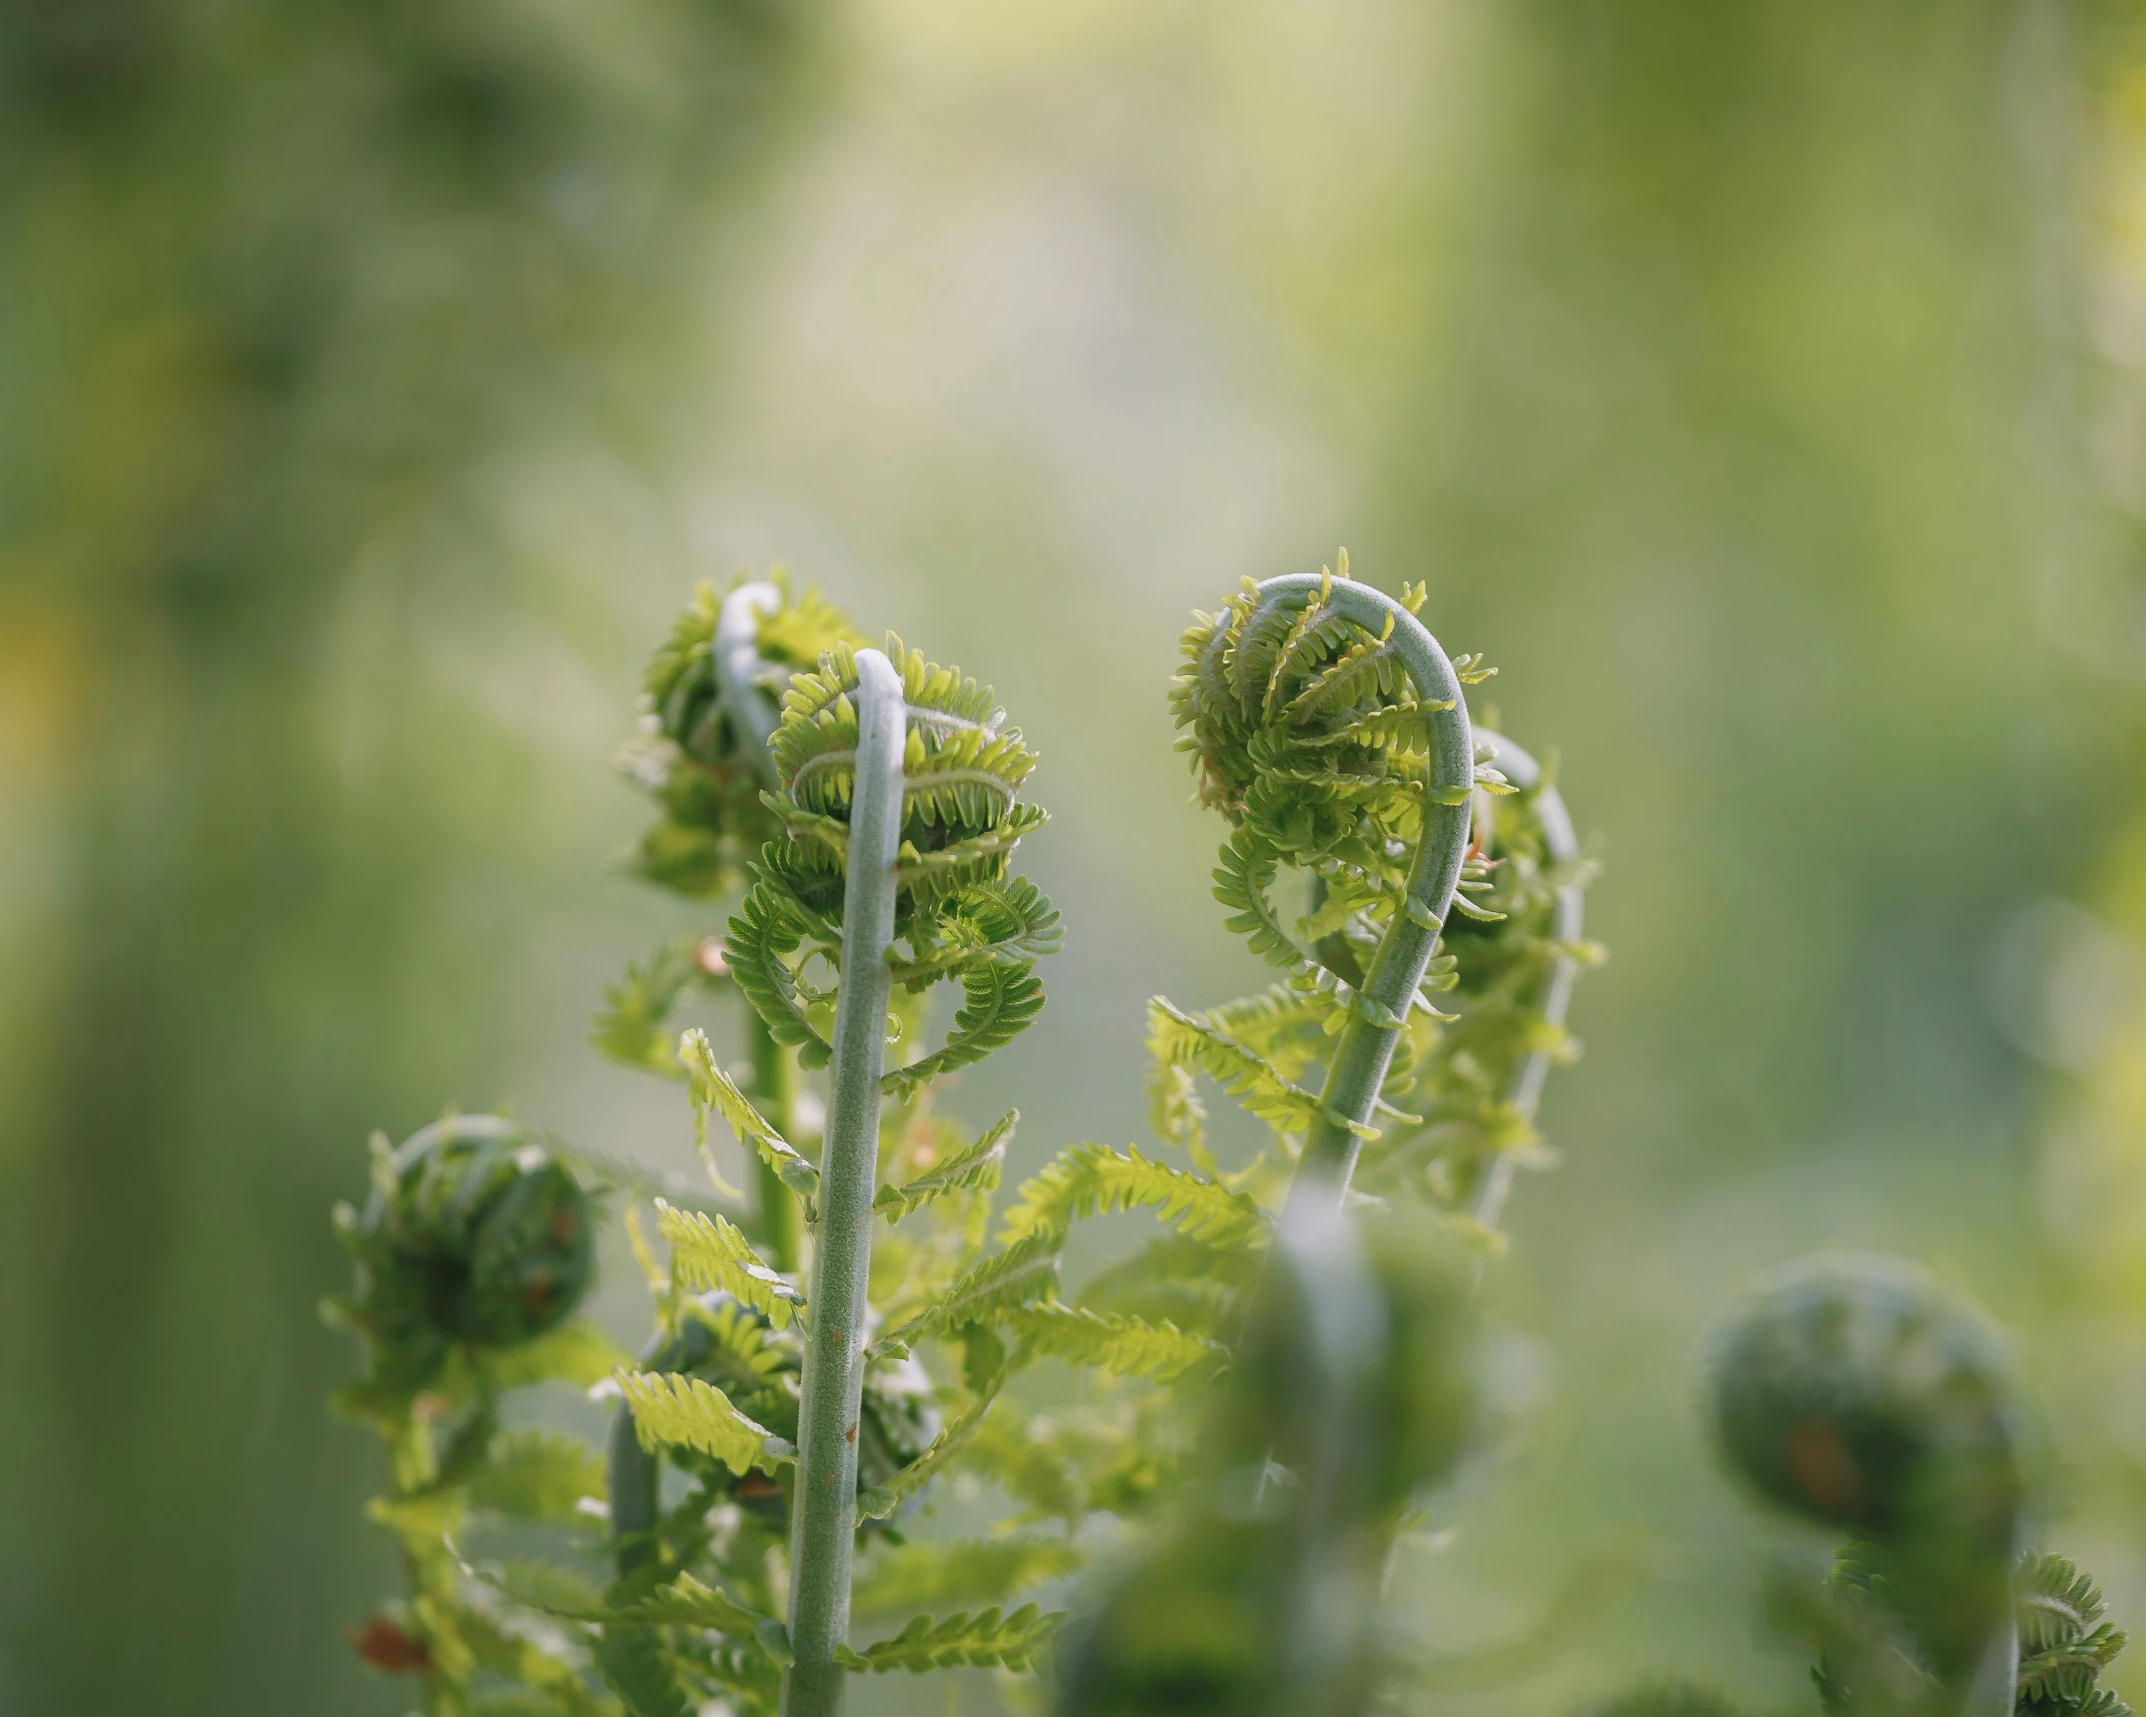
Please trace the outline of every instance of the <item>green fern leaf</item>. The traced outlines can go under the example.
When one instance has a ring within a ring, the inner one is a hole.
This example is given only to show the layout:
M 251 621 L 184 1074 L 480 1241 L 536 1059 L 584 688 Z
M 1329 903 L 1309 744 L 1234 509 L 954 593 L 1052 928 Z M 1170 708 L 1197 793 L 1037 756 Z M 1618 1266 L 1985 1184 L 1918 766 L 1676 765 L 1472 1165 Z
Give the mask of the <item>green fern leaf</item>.
M 956 1667 L 996 1667 L 1019 1671 L 1036 1667 L 1065 1618 L 1064 1612 L 1045 1613 L 1032 1603 L 1002 1618 L 997 1607 L 973 1614 L 960 1611 L 939 1621 L 928 1615 L 915 1617 L 896 1635 L 857 1651 L 841 1647 L 836 1660 L 850 1670 L 880 1672 L 904 1669 L 913 1673 Z
M 986 1258 L 966 1271 L 942 1296 L 874 1345 L 877 1352 L 909 1347 L 972 1323 L 989 1323 L 1010 1308 L 1055 1291 L 1060 1261 L 1057 1235 L 1038 1234 Z
M 862 1612 L 921 1605 L 929 1607 L 982 1602 L 1071 1575 L 1088 1565 L 1090 1555 L 1065 1539 L 1030 1534 L 958 1541 L 913 1542 L 879 1552 L 859 1576 L 853 1591 L 853 1607 Z
M 1222 1344 L 1185 1331 L 1168 1322 L 1152 1324 L 1129 1316 L 1103 1314 L 1054 1301 L 1017 1308 L 1005 1317 L 1010 1329 L 1036 1352 L 1116 1375 L 1171 1382 L 1191 1376 L 1210 1376 L 1226 1363 L 1228 1351 Z
M 988 1379 L 984 1388 L 958 1418 L 945 1426 L 924 1453 L 884 1483 L 862 1492 L 858 1500 L 859 1520 L 887 1519 L 962 1452 L 992 1411 L 1004 1378 L 1003 1368 Z
M 667 1024 L 686 988 L 703 976 L 694 939 L 681 937 L 662 945 L 641 962 L 630 962 L 621 980 L 605 988 L 605 1006 L 596 1018 L 589 1042 L 601 1052 L 622 1065 L 676 1079 L 681 1076 Z
M 631 1627 L 606 1629 L 596 1642 L 593 1658 L 606 1686 L 619 1697 L 629 1717 L 692 1717 L 694 1707 L 680 1682 L 677 1666 L 657 1635 L 649 1629 Z
M 701 1379 L 683 1374 L 621 1371 L 616 1377 L 643 1447 L 653 1451 L 667 1445 L 689 1447 L 719 1460 L 735 1475 L 756 1467 L 769 1474 L 795 1457 L 795 1447 L 743 1414 L 724 1393 Z
M 1009 1246 L 1039 1234 L 1063 1235 L 1074 1220 L 1141 1207 L 1159 1207 L 1160 1219 L 1190 1238 L 1223 1248 L 1246 1246 L 1264 1239 L 1268 1218 L 1253 1200 L 1212 1180 L 1147 1158 L 1134 1146 L 1122 1153 L 1090 1142 L 1068 1150 L 1020 1188 L 1001 1228 L 1000 1243 Z
M 1318 1097 L 1289 1080 L 1276 1065 L 1218 1029 L 1158 996 L 1150 1001 L 1150 1050 L 1159 1062 L 1203 1071 L 1256 1116 L 1284 1133 L 1302 1133 L 1322 1114 Z M 1376 1137 L 1376 1128 L 1354 1126 L 1359 1136 Z
M 483 1352 L 479 1362 L 490 1385 L 502 1391 L 556 1380 L 584 1389 L 606 1379 L 630 1358 L 602 1327 L 589 1319 L 575 1319 L 529 1341 L 514 1346 Z
M 1018 1110 L 1010 1110 L 973 1144 L 899 1186 L 881 1186 L 874 1200 L 874 1211 L 895 1222 L 926 1204 L 957 1192 L 996 1188 L 1000 1181 L 1006 1148 L 1019 1117 Z
M 621 1615 L 642 1623 L 713 1629 L 745 1639 L 752 1639 L 765 1618 L 757 1611 L 696 1579 L 690 1572 L 682 1572 L 643 1594 L 614 1591 Z
M 1269 899 L 1268 892 L 1274 882 L 1279 860 L 1273 847 L 1248 828 L 1234 833 L 1221 849 L 1213 877 L 1213 896 L 1232 914 L 1224 921 L 1227 928 L 1246 937 L 1252 951 L 1269 964 L 1292 970 L 1304 965 L 1304 956 L 1289 935 Z
M 960 975 L 965 997 L 946 1044 L 913 1064 L 886 1072 L 882 1087 L 899 1100 L 907 1101 L 923 1085 L 955 1069 L 975 1063 L 1008 1042 L 1035 1019 L 1044 1005 L 1043 986 L 1029 967 L 1000 965 L 981 961 L 964 968 Z
M 1024 876 L 998 881 L 971 884 L 950 890 L 927 920 L 920 917 L 911 933 L 918 951 L 913 959 L 889 959 L 896 980 L 916 989 L 978 960 L 1023 967 L 1064 947 L 1063 921 L 1054 905 Z
M 789 1144 L 757 1110 L 716 1063 L 705 1033 L 695 1028 L 680 1037 L 679 1059 L 689 1075 L 696 1113 L 703 1118 L 711 1110 L 721 1115 L 743 1145 L 756 1151 L 784 1184 L 809 1202 L 818 1194 L 819 1171 Z
M 584 1517 L 583 1502 L 605 1495 L 605 1464 L 582 1444 L 570 1438 L 545 1431 L 517 1431 L 495 1440 L 487 1461 L 470 1480 L 466 1491 L 473 1506 L 508 1516 L 571 1523 Z
M 808 1018 L 789 959 L 803 943 L 808 928 L 803 913 L 782 888 L 764 876 L 757 879 L 726 926 L 725 952 L 732 974 L 741 991 L 777 1042 L 797 1049 L 801 1063 L 809 1068 L 825 1066 L 832 1049 Z
M 790 1280 L 765 1264 L 739 1229 L 722 1216 L 679 1210 L 660 1198 L 655 1201 L 659 1231 L 671 1248 L 671 1272 L 674 1285 L 692 1289 L 719 1288 L 763 1314 L 778 1329 L 785 1329 L 805 1309 L 804 1295 Z

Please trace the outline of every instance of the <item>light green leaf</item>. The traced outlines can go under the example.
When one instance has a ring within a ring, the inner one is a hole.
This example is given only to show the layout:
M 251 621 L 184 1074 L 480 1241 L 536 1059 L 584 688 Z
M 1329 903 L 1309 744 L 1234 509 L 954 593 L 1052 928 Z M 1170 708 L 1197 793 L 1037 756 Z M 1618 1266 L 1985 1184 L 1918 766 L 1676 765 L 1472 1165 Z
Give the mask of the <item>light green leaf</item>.
M 710 1110 L 720 1114 L 744 1146 L 755 1151 L 790 1189 L 809 1201 L 817 1196 L 819 1171 L 795 1150 L 749 1101 L 717 1064 L 705 1033 L 696 1028 L 681 1035 L 678 1058 L 688 1073 L 696 1113 L 703 1117 Z
M 723 1216 L 680 1210 L 660 1198 L 655 1201 L 659 1231 L 671 1248 L 671 1273 L 674 1284 L 691 1289 L 719 1288 L 762 1313 L 776 1329 L 785 1329 L 805 1308 L 805 1297 L 792 1281 L 763 1263 L 741 1231 Z
M 874 1200 L 874 1211 L 896 1222 L 923 1205 L 953 1193 L 981 1188 L 992 1189 L 999 1184 L 1006 1148 L 1020 1115 L 1017 1110 L 1010 1110 L 973 1144 L 900 1186 L 881 1186 Z
M 1053 1302 L 1017 1308 L 1006 1315 L 1007 1325 L 1037 1352 L 1116 1375 L 1168 1382 L 1221 1370 L 1229 1350 L 1219 1343 L 1185 1331 L 1167 1321 L 1155 1323 L 1124 1315 L 1110 1315 Z
M 1252 1199 L 1215 1181 L 1144 1157 L 1134 1146 L 1122 1153 L 1092 1142 L 1068 1150 L 1020 1188 L 1001 1228 L 1000 1243 L 1010 1245 L 1039 1234 L 1063 1234 L 1075 1220 L 1118 1210 L 1158 1206 L 1161 1220 L 1193 1239 L 1219 1247 L 1239 1247 L 1264 1241 L 1268 1217 Z
M 772 1474 L 779 1465 L 795 1459 L 795 1447 L 746 1416 L 718 1389 L 703 1380 L 685 1374 L 620 1371 L 618 1381 L 643 1447 L 653 1450 L 665 1445 L 691 1447 L 720 1461 L 736 1475 L 755 1467 Z
M 999 1667 L 1020 1671 L 1035 1666 L 1066 1617 L 1064 1612 L 1043 1613 L 1032 1603 L 1002 1618 L 997 1607 L 977 1613 L 958 1612 L 939 1621 L 928 1615 L 914 1617 L 897 1635 L 857 1651 L 841 1647 L 836 1658 L 846 1669 L 882 1672 L 900 1669 L 916 1673 L 951 1667 Z

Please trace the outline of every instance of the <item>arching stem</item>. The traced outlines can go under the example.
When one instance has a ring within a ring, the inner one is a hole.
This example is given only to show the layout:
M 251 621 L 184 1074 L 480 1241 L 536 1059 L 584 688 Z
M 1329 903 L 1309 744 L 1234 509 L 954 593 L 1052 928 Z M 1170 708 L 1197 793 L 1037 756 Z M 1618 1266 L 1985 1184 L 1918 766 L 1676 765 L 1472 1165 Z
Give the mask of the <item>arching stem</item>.
M 1473 737 L 1460 679 L 1439 643 L 1403 605 L 1383 593 L 1351 580 L 1287 574 L 1259 584 L 1260 597 L 1301 608 L 1327 587 L 1332 608 L 1376 637 L 1390 632 L 1395 654 L 1414 681 L 1418 699 L 1451 704 L 1431 717 L 1432 752 L 1430 788 L 1423 810 L 1423 829 L 1404 899 L 1378 948 L 1331 1060 L 1321 1095 L 1322 1116 L 1310 1127 L 1289 1199 L 1315 1198 L 1338 1206 L 1347 1190 L 1362 1143 L 1356 1128 L 1367 1126 L 1394 1053 L 1400 1026 L 1415 1000 L 1457 887 L 1467 849 L 1474 780 Z
M 779 610 L 783 593 L 772 583 L 752 581 L 729 592 L 720 608 L 711 650 L 718 699 L 735 730 L 739 746 L 752 760 L 764 788 L 776 789 L 778 780 L 768 742 L 779 720 L 779 710 L 762 681 L 767 666 L 757 647 L 760 616 Z M 748 1008 L 747 1033 L 755 1096 L 762 1110 L 785 1138 L 797 1138 L 794 1102 L 799 1078 L 793 1055 L 777 1042 L 757 1014 Z M 770 1263 L 778 1270 L 792 1272 L 800 1268 L 803 1215 L 800 1203 L 766 1161 L 755 1156 L 752 1187 Z
M 1491 752 L 1494 764 L 1523 796 L 1532 796 L 1547 858 L 1552 865 L 1569 865 L 1580 857 L 1580 847 L 1567 809 L 1556 787 L 1544 783 L 1542 768 L 1535 758 L 1514 742 L 1486 729 L 1477 736 Z M 1569 881 L 1558 889 L 1552 930 L 1562 950 L 1555 957 L 1540 1003 L 1543 1018 L 1552 1028 L 1563 1025 L 1579 964 L 1570 950 L 1579 942 L 1583 927 L 1582 888 Z M 1471 1201 L 1471 1213 L 1486 1230 L 1497 1228 L 1516 1165 L 1510 1152 L 1498 1152 L 1482 1171 Z M 1552 1061 L 1548 1048 L 1535 1050 L 1522 1064 L 1506 1097 L 1524 1123 L 1532 1123 Z
M 800 1407 L 799 1452 L 792 1530 L 789 1635 L 794 1661 L 784 1681 L 783 1717 L 830 1717 L 842 1709 L 847 1674 L 834 1659 L 846 1639 L 856 1516 L 857 1449 L 880 1101 L 891 978 L 887 957 L 893 936 L 896 896 L 895 865 L 901 830 L 906 713 L 901 677 L 882 652 L 858 651 L 856 777 L 849 827 L 840 983 L 832 1046 L 830 1098 L 822 1157 L 818 1224 Z

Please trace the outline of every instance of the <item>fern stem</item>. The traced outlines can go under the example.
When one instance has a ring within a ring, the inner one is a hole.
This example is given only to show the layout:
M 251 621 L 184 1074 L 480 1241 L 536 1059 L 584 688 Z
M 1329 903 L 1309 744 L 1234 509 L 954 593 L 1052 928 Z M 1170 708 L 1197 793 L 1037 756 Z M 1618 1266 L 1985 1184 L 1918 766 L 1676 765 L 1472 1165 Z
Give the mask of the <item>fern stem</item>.
M 759 616 L 780 609 L 783 595 L 775 585 L 763 581 L 740 585 L 724 597 L 710 649 L 720 704 L 737 729 L 738 744 L 753 758 L 764 787 L 777 787 L 776 773 L 768 743 L 779 721 L 779 709 L 759 683 L 766 665 L 757 648 Z
M 796 1097 L 799 1079 L 794 1053 L 778 1042 L 758 1012 L 748 1007 L 746 1026 L 756 1105 L 782 1136 L 795 1142 L 798 1137 Z M 803 1206 L 765 1156 L 752 1152 L 753 1184 L 760 1239 L 771 1267 L 787 1274 L 800 1269 L 803 1229 Z
M 830 1099 L 822 1155 L 818 1226 L 800 1406 L 798 1471 L 793 1512 L 789 1632 L 794 1661 L 784 1683 L 783 1717 L 830 1717 L 842 1709 L 847 1673 L 835 1663 L 835 1651 L 846 1642 L 856 1516 L 857 1450 L 881 1084 L 892 977 L 889 967 L 897 891 L 895 868 L 901 833 L 906 714 L 901 676 L 881 651 L 857 652 L 858 741 L 847 853 L 840 984 L 832 1045 Z
M 1386 594 L 1346 578 L 1333 578 L 1329 598 L 1334 610 L 1378 637 L 1390 626 L 1394 651 L 1424 700 L 1449 701 L 1451 707 L 1432 716 L 1431 786 L 1462 798 L 1456 805 L 1425 799 L 1422 835 L 1408 883 L 1408 899 L 1416 911 L 1397 911 L 1358 993 L 1389 1017 L 1404 1018 L 1413 1005 L 1454 895 L 1467 852 L 1474 773 L 1473 739 L 1463 688 L 1445 651 L 1415 616 Z M 1329 1064 L 1321 1097 L 1322 1115 L 1309 1129 L 1290 1199 L 1316 1197 L 1338 1205 L 1347 1189 L 1362 1142 L 1355 1129 L 1367 1125 L 1393 1056 L 1399 1028 L 1377 1024 L 1361 1010 L 1351 1015 Z M 1323 575 L 1284 575 L 1260 583 L 1260 597 L 1302 607 L 1329 586 Z
M 1556 788 L 1544 783 L 1542 767 L 1532 755 L 1510 740 L 1486 729 L 1476 735 L 1492 754 L 1492 762 L 1523 795 L 1532 795 L 1547 858 L 1554 865 L 1570 865 L 1580 857 L 1580 848 L 1568 810 Z M 1496 1229 L 1516 1169 L 1512 1153 L 1499 1151 L 1487 1164 L 1474 1191 L 1471 1213 L 1485 1229 Z M 1524 1123 L 1532 1123 L 1552 1061 L 1549 1049 L 1538 1049 L 1523 1062 L 1506 1097 Z M 1578 970 L 1578 960 L 1567 950 L 1556 957 L 1541 1000 L 1541 1017 L 1553 1028 L 1563 1025 Z M 1583 899 L 1581 887 L 1569 882 L 1558 889 L 1553 926 L 1556 938 L 1568 950 L 1579 942 L 1583 928 Z
M 767 665 L 758 648 L 759 617 L 780 609 L 783 593 L 773 584 L 764 581 L 741 584 L 723 599 L 710 648 L 719 702 L 734 725 L 738 744 L 752 759 L 765 788 L 779 785 L 768 741 L 779 721 L 779 711 L 762 682 Z M 778 1043 L 756 1010 L 747 1008 L 747 1034 L 756 1095 L 762 1108 L 785 1138 L 794 1138 L 794 1101 L 797 1079 L 794 1058 Z M 761 1231 L 774 1269 L 793 1273 L 799 1266 L 803 1222 L 801 1204 L 763 1157 L 754 1159 L 754 1187 Z

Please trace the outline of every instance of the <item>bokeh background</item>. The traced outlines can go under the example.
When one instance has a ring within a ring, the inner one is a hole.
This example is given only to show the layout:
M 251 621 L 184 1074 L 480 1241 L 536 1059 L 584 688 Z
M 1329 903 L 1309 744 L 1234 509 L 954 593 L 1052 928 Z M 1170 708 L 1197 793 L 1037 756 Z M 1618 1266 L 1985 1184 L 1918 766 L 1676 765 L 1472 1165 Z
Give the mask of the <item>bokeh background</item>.
M 2012 1330 L 2048 1412 L 2058 1511 L 2047 1536 L 2105 1579 L 2118 1621 L 2146 1621 L 2146 14 L 2112 0 L 1028 0 L 6 0 L 0 23 L 0 1713 L 390 1713 L 408 1707 L 339 1637 L 393 1574 L 359 1517 L 376 1450 L 322 1406 L 353 1357 L 313 1311 L 344 1276 L 325 1213 L 362 1187 L 365 1133 L 501 1102 L 594 1147 L 684 1161 L 684 1116 L 581 1046 L 602 982 L 680 917 L 611 868 L 644 811 L 610 771 L 645 649 L 695 579 L 783 560 L 855 612 L 991 679 L 1042 751 L 1054 825 L 1024 856 L 1070 920 L 1044 1022 L 951 1100 L 977 1119 L 1018 1100 L 1027 1162 L 1077 1137 L 1142 1138 L 1142 1001 L 1235 995 L 1254 974 L 1205 894 L 1215 829 L 1190 804 L 1162 698 L 1184 616 L 1250 576 L 1315 567 L 1345 541 L 1361 577 L 1427 580 L 1440 638 L 1490 655 L 1506 730 L 1561 755 L 1564 787 L 1609 865 L 1591 908 L 1613 958 L 1576 1003 L 1588 1054 L 1547 1100 L 1558 1170 L 1523 1180 L 1491 1298 L 1535 1381 L 1528 1431 L 1401 1571 L 1395 1605 L 1434 1645 L 1476 1649 L 1443 1691 L 1453 1709 L 1562 1715 L 1648 1671 L 1700 1674 L 1760 1705 L 1798 1705 L 1801 1666 L 1756 1619 L 1768 1560 L 1812 1548 L 1755 1520 L 1713 1472 L 1694 1416 L 1694 1344 L 1721 1298 L 1758 1269 L 1820 1244 L 1898 1250 L 1969 1286 Z

